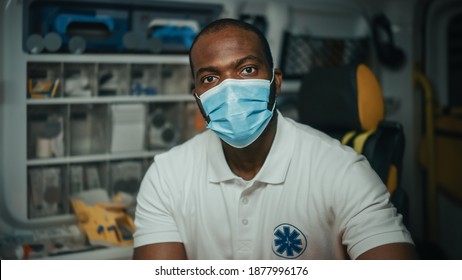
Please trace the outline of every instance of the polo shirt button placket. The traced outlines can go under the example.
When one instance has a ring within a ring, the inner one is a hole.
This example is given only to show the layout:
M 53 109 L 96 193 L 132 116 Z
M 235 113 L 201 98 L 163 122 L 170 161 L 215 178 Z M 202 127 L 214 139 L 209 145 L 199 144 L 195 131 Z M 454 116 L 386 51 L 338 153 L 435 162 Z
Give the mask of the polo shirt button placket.
M 249 208 L 249 204 L 250 200 L 246 192 L 242 193 L 238 203 L 238 207 L 239 211 L 238 216 L 239 221 L 238 230 L 239 239 L 237 241 L 237 248 L 236 254 L 237 258 L 244 259 L 248 259 L 251 257 L 253 245 L 254 245 L 252 239 L 253 227 L 251 223 L 253 214 L 251 208 Z
M 247 196 L 243 196 L 243 199 L 242 197 L 241 202 L 243 206 L 247 206 L 249 202 L 249 200 Z M 241 223 L 245 226 L 247 226 L 249 224 L 249 220 L 247 218 L 243 218 L 241 221 Z

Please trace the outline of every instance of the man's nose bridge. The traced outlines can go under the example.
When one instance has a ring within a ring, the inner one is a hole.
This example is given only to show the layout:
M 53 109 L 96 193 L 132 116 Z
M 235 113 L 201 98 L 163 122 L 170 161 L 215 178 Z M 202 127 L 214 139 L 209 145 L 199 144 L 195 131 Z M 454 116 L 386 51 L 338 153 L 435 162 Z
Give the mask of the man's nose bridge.
M 221 84 L 224 80 L 231 79 L 243 79 L 235 69 L 230 69 L 225 71 L 224 71 L 220 78 L 219 84 Z

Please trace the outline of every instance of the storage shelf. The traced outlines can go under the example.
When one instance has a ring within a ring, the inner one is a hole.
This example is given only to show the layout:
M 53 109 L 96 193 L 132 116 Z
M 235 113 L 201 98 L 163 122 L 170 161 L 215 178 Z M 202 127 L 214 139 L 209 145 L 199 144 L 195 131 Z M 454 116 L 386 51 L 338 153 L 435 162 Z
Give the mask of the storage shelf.
M 54 98 L 34 99 L 27 99 L 27 105 L 37 105 L 72 104 L 95 104 L 118 103 L 131 103 L 154 102 L 189 102 L 194 101 L 194 97 L 189 94 L 171 94 L 167 95 L 143 96 L 120 96 L 98 97 L 58 97 Z
M 69 53 L 68 42 L 63 40 L 63 48 L 54 53 L 47 53 L 47 48 L 37 54 L 25 44 L 32 33 L 44 37 L 53 30 L 54 17 L 69 12 L 68 1 L 17 1 L 5 8 L 1 37 L 10 39 L 0 43 L 4 56 L 3 65 L 15 65 L 13 71 L 4 71 L 6 102 L 1 102 L 0 108 L 15 122 L 5 122 L 1 132 L 6 131 L 3 143 L 13 143 L 16 149 L 2 145 L 1 155 L 10 160 L 2 167 L 1 190 L 5 197 L 4 206 L 11 215 L 11 225 L 20 228 L 40 228 L 76 222 L 68 198 L 76 192 L 89 189 L 96 185 L 107 191 L 110 196 L 119 191 L 135 194 L 146 169 L 150 166 L 156 154 L 166 151 L 164 147 L 181 144 L 191 138 L 199 129 L 194 121 L 198 114 L 191 91 L 192 81 L 188 54 L 174 48 L 167 48 L 160 53 L 150 53 L 148 45 L 139 44 L 134 51 L 138 53 L 118 52 L 113 47 L 91 47 L 90 43 L 83 54 Z M 121 16 L 119 6 L 108 6 L 107 1 L 85 1 L 70 10 L 79 15 L 96 12 L 110 15 L 116 21 L 137 29 L 135 33 L 145 34 L 143 24 L 167 13 L 170 18 L 187 18 L 199 23 L 212 21 L 219 15 L 222 5 L 189 3 L 186 10 L 184 4 L 132 3 L 128 1 L 120 7 L 131 13 L 128 17 Z M 49 193 L 53 194 L 53 202 L 43 199 Z M 127 140 L 130 145 L 120 144 L 114 140 Z M 113 48 L 114 53 L 90 53 L 98 51 L 106 52 Z M 112 46 L 116 43 L 111 39 L 104 41 Z M 108 255 L 113 255 L 112 250 L 108 250 Z M 42 26 L 45 21 L 51 25 Z M 55 153 L 61 157 L 52 157 Z
M 27 109 L 27 151 L 26 166 L 28 178 L 28 188 L 36 192 L 27 192 L 28 203 L 27 218 L 31 220 L 42 219 L 45 215 L 49 220 L 70 213 L 70 208 L 66 200 L 69 195 L 86 189 L 97 188 L 105 189 L 109 195 L 121 190 L 131 194 L 136 193 L 144 172 L 150 165 L 155 155 L 166 151 L 168 147 L 182 143 L 194 134 L 194 124 L 191 118 L 196 115 L 193 96 L 190 92 L 192 80 L 188 64 L 189 60 L 188 55 L 85 54 L 81 55 L 65 54 L 44 54 L 32 55 L 26 54 L 27 94 L 23 94 Z M 59 202 L 53 202 L 52 209 L 41 197 L 47 188 L 49 180 L 63 191 Z M 60 148 L 59 157 L 53 157 L 49 152 L 53 145 L 54 140 Z M 46 137 L 47 133 L 51 133 L 53 137 Z M 173 138 L 168 138 L 171 133 Z
M 135 54 L 81 54 L 77 55 L 71 54 L 29 54 L 26 58 L 28 62 L 64 63 L 124 63 L 137 64 L 139 63 L 144 64 L 148 63 L 163 64 L 189 64 L 189 58 L 187 54 L 173 55 Z
M 161 153 L 165 151 L 163 148 L 158 150 L 146 151 L 132 152 L 104 154 L 81 155 L 77 156 L 71 156 L 55 158 L 37 159 L 31 159 L 27 160 L 27 165 L 30 166 L 53 165 L 69 164 L 73 164 L 93 162 L 101 162 L 119 160 L 138 158 L 146 158 L 153 157 L 157 154 Z

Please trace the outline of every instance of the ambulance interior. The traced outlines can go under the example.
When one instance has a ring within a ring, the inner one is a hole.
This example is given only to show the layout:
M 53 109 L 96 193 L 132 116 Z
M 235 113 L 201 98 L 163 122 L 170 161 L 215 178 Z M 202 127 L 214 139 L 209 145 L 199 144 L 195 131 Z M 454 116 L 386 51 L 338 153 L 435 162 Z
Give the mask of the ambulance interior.
M 254 24 L 264 32 L 270 44 L 275 65 L 283 71 L 282 93 L 278 96 L 277 105 L 284 116 L 298 120 L 302 80 L 315 68 L 363 63 L 371 69 L 379 81 L 385 104 L 385 120 L 401 123 L 404 134 L 404 150 L 398 183 L 405 196 L 406 223 L 422 259 L 462 259 L 462 0 L 389 0 L 379 1 L 357 0 L 182 0 L 168 1 L 146 0 L 5 0 L 0 3 L 0 249 L 0 259 L 131 259 L 133 250 L 131 236 L 134 230 L 133 218 L 139 184 L 154 156 L 186 141 L 205 128 L 191 93 L 192 82 L 187 51 L 197 32 L 207 23 L 219 18 L 238 18 Z

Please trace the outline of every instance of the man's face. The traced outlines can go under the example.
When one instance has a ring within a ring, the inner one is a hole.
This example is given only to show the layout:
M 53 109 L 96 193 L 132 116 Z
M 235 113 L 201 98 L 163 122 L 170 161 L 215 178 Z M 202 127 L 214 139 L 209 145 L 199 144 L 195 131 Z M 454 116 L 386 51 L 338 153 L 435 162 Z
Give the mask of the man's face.
M 193 69 L 195 86 L 194 91 L 199 95 L 219 84 L 226 79 L 271 79 L 272 75 L 272 71 L 267 64 L 260 42 L 256 34 L 248 31 L 232 27 L 228 27 L 220 31 L 203 35 L 196 43 L 193 48 L 191 54 L 191 61 Z

